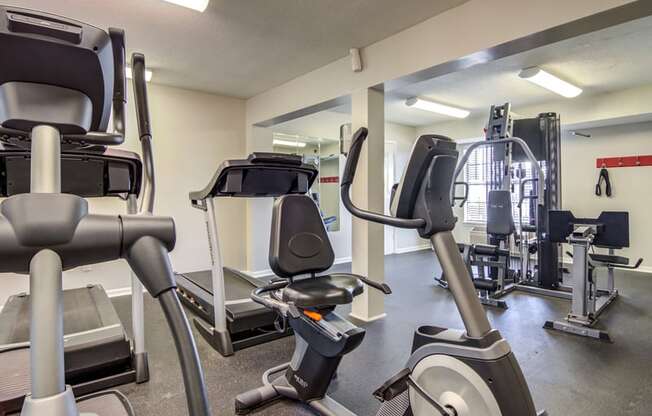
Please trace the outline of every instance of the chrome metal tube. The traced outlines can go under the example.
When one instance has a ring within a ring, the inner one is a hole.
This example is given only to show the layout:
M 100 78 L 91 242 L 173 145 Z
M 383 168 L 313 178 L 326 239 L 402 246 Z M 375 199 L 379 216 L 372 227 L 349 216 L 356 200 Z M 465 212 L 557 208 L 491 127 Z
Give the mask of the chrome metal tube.
M 449 289 L 452 294 L 466 329 L 467 335 L 472 338 L 479 338 L 483 336 L 492 329 L 488 319 L 478 297 L 468 270 L 459 252 L 459 249 L 450 230 L 434 234 L 431 238 L 431 242 L 443 270 L 443 274 L 447 279 Z
M 62 265 L 60 257 L 53 251 L 46 249 L 37 253 L 30 262 L 30 345 L 31 375 L 31 397 L 35 399 L 51 397 L 63 393 L 65 389 L 64 345 L 63 314 Z
M 132 324 L 134 351 L 134 355 L 145 353 L 144 320 L 144 304 L 143 285 L 133 271 L 131 271 L 132 308 Z M 136 214 L 138 210 L 137 207 L 137 195 L 129 195 L 127 202 L 127 210 L 128 214 Z
M 140 211 L 142 213 L 152 214 L 154 208 L 156 184 L 155 180 L 153 156 L 151 136 L 145 136 L 141 138 L 141 143 L 143 162 L 143 174 L 144 176 L 142 196 Z
M 205 210 L 207 231 L 209 239 L 209 248 L 211 256 L 211 269 L 213 293 L 214 322 L 213 326 L 217 332 L 227 332 L 227 321 L 225 305 L 225 287 L 223 265 L 219 241 L 214 202 L 212 198 L 205 199 L 206 211 Z
M 30 192 L 35 193 L 59 193 L 61 189 L 60 134 L 58 130 L 50 126 L 44 125 L 35 126 L 31 133 L 31 183 Z

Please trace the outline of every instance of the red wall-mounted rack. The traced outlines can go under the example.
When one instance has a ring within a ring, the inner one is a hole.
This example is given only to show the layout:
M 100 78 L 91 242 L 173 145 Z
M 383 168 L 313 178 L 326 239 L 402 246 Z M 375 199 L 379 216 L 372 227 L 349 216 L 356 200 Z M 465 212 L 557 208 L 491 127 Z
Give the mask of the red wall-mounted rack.
M 596 158 L 596 168 L 608 168 L 629 167 L 652 166 L 652 155 L 639 155 L 635 156 L 610 157 L 602 158 Z

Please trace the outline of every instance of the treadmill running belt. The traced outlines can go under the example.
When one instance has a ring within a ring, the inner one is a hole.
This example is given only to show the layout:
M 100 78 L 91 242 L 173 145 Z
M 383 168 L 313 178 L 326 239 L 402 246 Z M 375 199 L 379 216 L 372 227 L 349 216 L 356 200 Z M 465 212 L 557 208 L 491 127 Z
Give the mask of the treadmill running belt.
M 0 354 L 0 369 L 2 367 L 3 377 L 0 377 L 0 415 L 4 415 L 10 412 L 20 409 L 25 393 L 30 390 L 30 356 L 28 348 L 20 348 Z
M 226 301 L 250 299 L 251 292 L 257 287 L 249 281 L 242 278 L 233 270 L 229 268 L 224 268 L 225 292 Z M 207 271 L 202 271 L 186 273 L 183 273 L 183 275 L 212 296 L 213 295 L 212 280 L 210 269 Z
M 71 334 L 94 330 L 105 325 L 98 313 L 98 309 L 95 300 L 94 292 L 91 287 L 64 291 L 64 334 Z M 29 342 L 29 330 L 30 326 L 29 317 L 29 307 L 28 297 L 17 295 L 9 299 L 6 306 L 11 309 L 6 309 L 7 313 L 11 310 L 13 320 L 2 319 L 0 325 L 0 344 L 5 344 L 25 342 Z

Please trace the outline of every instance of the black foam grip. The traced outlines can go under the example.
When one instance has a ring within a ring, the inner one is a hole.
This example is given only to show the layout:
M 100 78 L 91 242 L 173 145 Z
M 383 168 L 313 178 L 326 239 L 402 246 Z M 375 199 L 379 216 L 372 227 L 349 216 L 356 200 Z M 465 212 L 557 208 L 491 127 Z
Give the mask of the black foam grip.
M 367 137 L 368 131 L 366 127 L 362 127 L 357 130 L 353 136 L 351 147 L 348 154 L 345 167 L 342 178 L 341 186 L 349 185 L 353 182 L 363 144 Z
M 148 103 L 146 81 L 146 68 L 144 55 L 139 53 L 132 53 L 131 63 L 133 76 L 134 97 L 135 96 L 137 115 L 137 120 L 140 138 L 147 136 L 151 137 L 152 133 Z
M 126 121 L 125 106 L 127 100 L 126 95 L 126 76 L 125 69 L 126 65 L 125 42 L 125 35 L 124 31 L 120 29 L 110 28 L 109 31 L 114 59 L 114 78 L 113 101 L 114 111 L 113 118 L 114 130 L 122 136 L 125 136 L 125 125 Z

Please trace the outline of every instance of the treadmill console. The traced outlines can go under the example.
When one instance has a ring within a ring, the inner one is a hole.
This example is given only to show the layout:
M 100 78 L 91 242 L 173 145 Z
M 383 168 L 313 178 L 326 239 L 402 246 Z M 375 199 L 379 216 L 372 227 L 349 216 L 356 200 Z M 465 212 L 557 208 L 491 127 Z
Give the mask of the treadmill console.
M 215 197 L 245 197 L 249 198 L 266 197 L 277 197 L 289 194 L 304 194 L 308 192 L 318 174 L 317 168 L 312 164 L 304 163 L 301 156 L 276 153 L 257 152 L 252 154 L 246 159 L 238 159 L 226 160 L 220 165 L 208 184 L 203 190 L 190 193 L 189 197 L 195 206 L 196 202 Z

